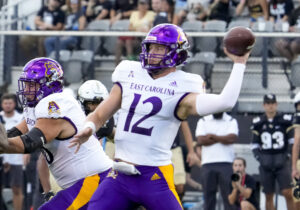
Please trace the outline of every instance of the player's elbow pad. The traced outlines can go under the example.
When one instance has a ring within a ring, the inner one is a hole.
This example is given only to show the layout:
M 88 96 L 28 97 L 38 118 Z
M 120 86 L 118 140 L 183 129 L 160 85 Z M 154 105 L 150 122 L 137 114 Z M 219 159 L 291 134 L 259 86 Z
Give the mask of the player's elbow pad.
M 21 139 L 24 145 L 24 153 L 30 153 L 35 151 L 40 148 L 46 143 L 46 139 L 42 131 L 38 128 L 35 128 L 34 126 L 34 128 L 30 130 L 27 134 L 21 136 Z
M 9 138 L 18 137 L 16 136 L 21 136 L 22 134 L 22 133 L 18 128 L 14 127 L 8 130 L 7 131 L 7 137 Z

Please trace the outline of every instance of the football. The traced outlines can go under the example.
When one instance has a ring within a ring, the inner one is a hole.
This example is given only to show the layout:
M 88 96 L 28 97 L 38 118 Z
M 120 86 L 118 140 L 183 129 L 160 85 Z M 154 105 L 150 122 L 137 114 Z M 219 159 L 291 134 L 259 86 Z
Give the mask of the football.
M 231 53 L 235 55 L 241 56 L 245 54 L 250 51 L 253 47 L 255 43 L 255 37 L 250 28 L 238 26 L 231 29 L 227 32 L 223 39 L 223 43 L 227 50 Z

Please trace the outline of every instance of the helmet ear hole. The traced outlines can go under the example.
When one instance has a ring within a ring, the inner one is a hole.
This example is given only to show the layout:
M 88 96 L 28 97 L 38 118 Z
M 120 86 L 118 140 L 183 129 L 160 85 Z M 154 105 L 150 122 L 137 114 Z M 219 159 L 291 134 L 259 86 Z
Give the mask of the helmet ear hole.
M 187 51 L 185 50 L 183 50 L 179 52 L 178 55 L 178 60 L 176 64 L 176 65 L 180 65 L 181 64 L 187 59 L 188 55 Z

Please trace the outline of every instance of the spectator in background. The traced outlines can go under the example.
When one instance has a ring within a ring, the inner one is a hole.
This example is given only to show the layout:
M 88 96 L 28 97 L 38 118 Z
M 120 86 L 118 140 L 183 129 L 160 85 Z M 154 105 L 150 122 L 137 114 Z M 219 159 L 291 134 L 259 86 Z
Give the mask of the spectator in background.
M 154 21 L 153 22 L 153 26 L 155 26 L 159 24 L 166 23 L 171 23 L 173 18 L 174 10 L 174 2 L 171 0 L 161 0 L 161 5 L 160 10 L 155 17 Z
M 138 7 L 137 11 L 133 11 L 130 16 L 130 22 L 129 29 L 130 31 L 147 32 L 149 31 L 153 24 L 155 14 L 154 12 L 149 10 L 149 1 L 147 0 L 139 0 L 138 3 Z M 128 60 L 136 60 L 136 58 L 134 55 L 134 46 L 140 44 L 140 40 L 133 37 L 120 37 L 117 42 L 116 51 L 116 65 L 119 64 L 121 57 L 123 48 L 125 45 Z
M 269 20 L 275 23 L 278 22 L 284 22 L 288 21 L 288 16 L 292 11 L 294 8 L 293 0 L 270 0 L 269 5 Z
M 81 8 L 81 0 L 67 0 L 66 5 L 67 5 L 66 18 L 65 23 L 64 30 L 70 31 L 75 30 L 83 30 L 85 29 L 86 21 Z M 48 56 L 55 50 L 55 46 L 57 41 L 58 38 L 59 40 L 59 45 L 57 46 L 59 50 L 64 49 L 72 49 L 76 48 L 79 43 L 79 41 L 80 37 L 72 36 L 56 36 L 52 37 L 47 37 L 44 42 L 45 47 L 46 51 L 46 55 Z
M 198 159 L 193 147 L 193 138 L 187 121 L 183 121 L 180 126 L 188 152 L 188 153 L 184 159 L 182 150 L 180 146 L 180 141 L 179 132 L 178 132 L 173 144 L 171 148 L 172 154 L 172 159 L 171 159 L 174 166 L 174 180 L 175 188 L 181 200 L 184 194 L 184 186 L 186 182 L 185 163 L 187 163 L 190 167 L 195 164 L 197 163 Z
M 188 7 L 185 9 L 178 12 L 178 13 L 174 15 L 173 24 L 180 25 L 185 21 L 196 21 L 194 20 L 202 21 L 206 20 L 207 11 L 208 7 L 208 1 L 203 1 L 205 5 L 202 4 L 202 2 L 194 0 L 189 0 L 188 3 Z
M 14 210 L 22 210 L 23 202 L 23 175 L 24 177 L 23 170 L 23 154 L 5 154 L 3 164 L 4 162 L 4 172 L 9 173 L 9 177 L 10 185 L 13 195 L 13 204 Z M 1 106 L 3 110 L 0 114 L 4 122 L 5 129 L 8 130 L 12 128 L 21 122 L 23 118 L 22 114 L 19 113 L 15 110 L 16 106 L 16 97 L 14 94 L 10 94 L 6 93 L 1 98 Z
M 151 0 L 151 7 L 152 11 L 156 12 L 154 13 L 159 13 L 161 9 L 161 0 Z
M 177 13 L 182 10 L 187 8 L 188 4 L 188 3 L 187 1 L 189 0 L 176 0 L 174 1 L 175 3 L 175 13 Z
M 208 20 L 220 20 L 228 22 L 226 23 L 230 22 L 231 19 L 229 11 L 229 0 L 214 0 L 212 4 L 210 5 L 208 10 L 207 12 Z
M 110 18 L 111 24 L 112 24 L 118 20 L 125 19 L 129 19 L 131 14 L 135 9 L 136 11 L 137 5 L 137 1 L 139 0 L 115 0 L 115 4 L 114 4 L 112 9 L 110 13 Z
M 37 14 L 34 21 L 37 30 L 63 30 L 64 28 L 65 18 L 65 14 L 60 8 L 63 3 L 63 0 L 48 0 L 48 2 L 47 6 L 42 7 Z M 22 49 L 25 60 L 28 60 L 34 58 L 32 57 L 41 56 L 45 56 L 44 43 L 45 37 L 33 36 L 25 36 L 20 38 L 20 48 Z
M 285 198 L 288 210 L 294 210 L 294 205 L 292 195 L 292 185 L 290 163 L 290 156 L 293 142 L 292 115 L 277 113 L 277 102 L 275 94 L 268 94 L 264 96 L 263 105 L 265 112 L 262 116 L 254 118 L 251 128 L 253 133 L 252 148 L 254 156 L 258 161 L 260 165 L 259 168 L 261 185 L 263 186 L 263 190 L 266 196 L 266 210 L 274 210 L 274 206 L 273 199 L 275 191 L 275 181 L 278 182 L 281 193 Z
M 87 19 L 87 22 L 90 22 L 96 20 L 109 19 L 112 6 L 110 1 L 108 0 L 90 0 L 88 3 L 87 8 L 85 12 L 85 15 Z
M 294 126 L 294 142 L 292 150 L 292 178 L 296 179 L 300 179 L 300 92 L 298 92 L 294 99 L 294 103 L 296 111 L 296 112 L 294 115 L 293 128 Z M 295 197 L 295 209 L 300 209 L 300 199 L 297 200 Z
M 279 52 L 281 56 L 287 58 L 289 63 L 283 63 L 283 68 L 287 68 L 287 65 L 291 65 L 290 64 L 300 53 L 300 38 L 284 38 L 277 40 L 275 43 L 276 48 Z M 292 32 L 299 32 L 300 30 L 300 6 L 299 6 L 289 14 L 288 19 L 289 27 L 289 31 Z
M 237 6 L 235 12 L 236 16 L 240 16 L 244 10 L 245 7 L 247 7 L 250 15 L 250 18 L 251 22 L 256 22 L 259 18 L 263 18 L 266 22 L 268 19 L 268 4 L 266 0 L 241 0 Z
M 233 173 L 234 173 L 231 178 L 230 186 L 231 192 L 229 196 L 228 197 L 229 202 L 231 205 L 235 205 L 238 209 L 243 210 L 257 210 L 259 209 L 259 205 L 257 200 L 255 196 L 256 194 L 256 182 L 254 178 L 248 174 L 246 174 L 246 160 L 240 157 L 236 157 L 233 163 Z
M 236 119 L 224 112 L 212 114 L 199 119 L 196 129 L 196 135 L 198 143 L 202 146 L 201 158 L 202 162 L 202 182 L 204 197 L 204 210 L 214 210 L 216 203 L 216 194 L 220 186 L 221 195 L 222 195 L 225 210 L 231 210 L 232 206 L 229 204 L 228 197 L 230 190 L 228 186 L 232 172 L 232 163 L 234 159 L 234 154 L 233 143 L 238 139 L 238 125 Z
M 193 188 L 194 189 L 198 191 L 202 190 L 202 185 L 198 182 L 192 178 L 191 173 L 192 167 L 185 160 L 184 169 L 185 167 L 186 177 L 186 184 Z M 197 144 L 195 144 L 194 148 L 194 152 L 195 152 L 197 156 L 197 160 L 195 164 L 195 166 L 199 167 L 200 169 L 201 165 L 201 145 Z M 186 146 L 184 146 L 186 145 L 182 146 L 182 150 L 184 159 L 188 158 L 187 157 L 187 153 L 188 153 Z

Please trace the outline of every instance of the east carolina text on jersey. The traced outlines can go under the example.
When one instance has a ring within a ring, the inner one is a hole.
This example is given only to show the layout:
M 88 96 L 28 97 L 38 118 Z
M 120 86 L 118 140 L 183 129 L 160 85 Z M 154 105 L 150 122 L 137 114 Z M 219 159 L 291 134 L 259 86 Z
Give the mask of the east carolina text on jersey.
M 118 120 L 115 138 L 116 146 L 116 153 L 115 157 L 120 159 L 140 165 L 155 166 L 167 165 L 171 163 L 171 154 L 170 149 L 175 137 L 181 122 L 177 115 L 177 109 L 182 99 L 189 93 L 203 93 L 203 79 L 198 75 L 188 73 L 178 70 L 158 79 L 153 79 L 139 62 L 131 61 L 123 61 L 117 67 L 112 76 L 112 80 L 122 88 L 122 102 Z

